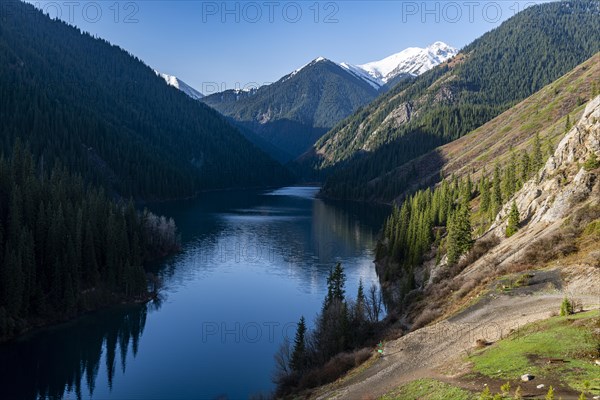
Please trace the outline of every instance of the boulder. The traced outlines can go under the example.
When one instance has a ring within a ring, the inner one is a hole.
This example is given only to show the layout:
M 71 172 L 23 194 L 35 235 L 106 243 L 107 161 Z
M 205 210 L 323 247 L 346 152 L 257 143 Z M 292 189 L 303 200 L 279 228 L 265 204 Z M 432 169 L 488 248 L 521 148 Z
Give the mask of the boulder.
M 525 374 L 521 376 L 521 380 L 525 382 L 526 382 L 530 381 L 534 379 L 534 376 L 530 374 Z

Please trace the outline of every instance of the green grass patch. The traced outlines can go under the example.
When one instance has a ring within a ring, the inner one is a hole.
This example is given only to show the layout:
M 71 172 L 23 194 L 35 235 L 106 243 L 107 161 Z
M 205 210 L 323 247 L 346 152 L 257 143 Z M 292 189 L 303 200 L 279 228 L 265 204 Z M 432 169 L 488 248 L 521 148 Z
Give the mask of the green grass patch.
M 576 390 L 584 390 L 586 380 L 591 383 L 591 390 L 595 395 L 600 394 L 600 368 L 593 363 L 600 350 L 600 337 L 593 335 L 593 329 L 600 327 L 600 317 L 598 311 L 594 310 L 565 317 L 555 317 L 541 322 L 528 325 L 518 330 L 506 339 L 500 341 L 488 348 L 475 352 L 469 359 L 473 364 L 473 371 L 492 378 L 512 380 L 518 380 L 522 374 L 529 373 L 541 378 L 558 380 Z M 548 362 L 550 359 L 557 362 Z
M 440 381 L 432 379 L 419 379 L 403 385 L 402 385 L 383 396 L 378 400 L 419 400 L 423 399 L 434 400 L 474 400 L 479 397 L 470 392 Z
M 583 236 L 587 237 L 588 236 L 600 237 L 600 219 L 597 219 L 597 220 L 590 222 L 585 228 L 583 232 Z
M 523 124 L 522 129 L 524 131 L 530 131 L 535 132 L 541 130 L 542 127 L 541 126 L 540 122 L 536 120 L 535 120 L 531 122 L 527 122 Z

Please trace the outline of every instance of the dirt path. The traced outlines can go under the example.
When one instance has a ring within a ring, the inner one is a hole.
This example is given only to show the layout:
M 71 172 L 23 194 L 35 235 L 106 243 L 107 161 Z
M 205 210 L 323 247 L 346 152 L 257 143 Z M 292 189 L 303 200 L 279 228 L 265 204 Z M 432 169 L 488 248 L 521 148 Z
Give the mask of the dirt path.
M 375 399 L 401 384 L 420 378 L 439 378 L 441 371 L 446 376 L 464 372 L 457 370 L 463 363 L 459 360 L 474 349 L 476 340 L 481 339 L 494 342 L 529 323 L 545 319 L 558 310 L 565 295 L 563 293 L 519 296 L 501 295 L 489 300 L 482 306 L 477 305 L 455 317 L 415 331 L 385 345 L 384 356 L 369 368 L 347 379 L 330 385 L 317 394 L 316 399 Z M 586 309 L 596 308 L 600 307 L 600 298 L 596 295 L 579 297 Z

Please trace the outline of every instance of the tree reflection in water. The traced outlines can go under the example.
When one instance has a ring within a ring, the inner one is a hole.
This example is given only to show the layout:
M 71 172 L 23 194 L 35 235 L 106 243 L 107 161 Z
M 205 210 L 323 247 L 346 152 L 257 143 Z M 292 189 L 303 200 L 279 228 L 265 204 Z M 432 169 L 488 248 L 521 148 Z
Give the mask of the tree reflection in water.
M 103 352 L 109 389 L 111 390 L 117 364 L 117 354 L 119 354 L 121 371 L 125 373 L 127 357 L 129 350 L 135 358 L 139 350 L 140 340 L 143 333 L 148 312 L 160 308 L 160 299 L 147 304 L 131 306 L 125 306 L 84 316 L 76 321 L 34 333 L 19 340 L 0 345 L 0 399 L 60 399 L 69 394 L 79 399 L 93 396 L 96 382 L 101 365 Z

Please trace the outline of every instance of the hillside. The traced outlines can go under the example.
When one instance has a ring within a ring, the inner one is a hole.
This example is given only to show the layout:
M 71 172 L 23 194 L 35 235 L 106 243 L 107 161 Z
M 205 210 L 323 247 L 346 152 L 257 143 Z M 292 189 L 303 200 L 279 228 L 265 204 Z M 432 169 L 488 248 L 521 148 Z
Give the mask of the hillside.
M 58 161 L 89 181 L 98 183 L 123 196 L 141 199 L 160 199 L 189 196 L 201 190 L 234 187 L 274 185 L 289 181 L 289 176 L 283 168 L 245 139 L 216 112 L 166 84 L 153 70 L 125 51 L 57 20 L 52 20 L 30 5 L 14 0 L 8 0 L 2 5 L 13 11 L 0 18 L 0 113 L 2 140 L 0 147 L 7 155 L 18 136 L 28 144 L 41 169 L 50 170 Z
M 375 357 L 343 378 L 312 393 L 313 398 L 360 398 L 405 399 L 417 392 L 430 398 L 447 398 L 449 392 L 458 398 L 474 399 L 487 385 L 493 393 L 512 392 L 520 385 L 521 396 L 543 398 L 551 386 L 563 399 L 589 398 L 600 393 L 597 378 L 600 339 L 598 314 L 600 286 L 599 240 L 600 196 L 600 95 L 587 104 L 580 117 L 562 138 L 550 157 L 514 195 L 507 198 L 491 227 L 482 234 L 474 237 L 473 247 L 454 263 L 446 256 L 436 257 L 430 252 L 424 255 L 424 262 L 413 265 L 415 289 L 402 298 L 393 284 L 389 287 L 399 313 L 394 317 L 396 329 L 411 330 L 400 338 L 390 337 L 385 344 L 383 358 Z M 475 194 L 467 203 L 475 217 L 481 204 L 481 194 Z M 438 247 L 448 246 L 453 228 L 449 226 Z M 517 208 L 516 231 L 509 233 L 512 211 Z M 385 271 L 392 263 L 380 258 L 379 267 Z M 387 229 L 382 245 L 388 247 L 392 242 Z M 532 374 L 531 381 L 522 382 L 522 374 Z M 556 317 L 561 309 L 565 316 Z
M 465 135 L 555 80 L 600 50 L 600 23 L 598 1 L 578 1 L 542 4 L 528 8 L 467 46 L 453 59 L 408 82 L 402 82 L 389 92 L 342 122 L 325 135 L 300 161 L 321 170 L 335 170 L 333 176 L 327 181 L 324 191 L 325 196 L 340 198 L 367 199 L 374 196 L 366 183 L 441 145 Z
M 386 399 L 448 398 L 443 395 L 458 390 L 465 399 L 477 398 L 483 382 L 497 392 L 509 380 L 514 391 L 518 383 L 529 396 L 540 395 L 537 383 L 551 384 L 563 398 L 579 398 L 600 354 L 589 351 L 589 342 L 576 343 L 569 353 L 560 346 L 529 346 L 527 350 L 539 358 L 520 353 L 510 340 L 499 342 L 500 338 L 514 338 L 514 327 L 545 319 L 558 313 L 565 298 L 572 310 L 598 308 L 600 288 L 600 255 L 598 222 L 600 217 L 600 92 L 597 54 L 542 90 L 459 141 L 468 144 L 442 149 L 450 157 L 444 179 L 438 184 L 400 199 L 382 229 L 376 252 L 377 271 L 383 290 L 388 316 L 376 339 L 385 338 L 384 357 L 373 356 L 367 362 L 333 383 L 315 390 L 306 385 L 298 387 L 314 398 L 357 398 L 382 396 Z M 579 367 L 564 377 L 564 364 L 541 367 L 541 357 L 557 359 Z M 550 335 L 565 334 L 565 319 L 544 321 Z M 584 329 L 574 326 L 569 335 L 593 334 L 592 339 L 600 341 L 591 319 Z M 373 349 L 355 347 L 338 356 L 339 361 Z M 519 382 L 520 375 L 532 371 L 538 376 L 535 385 Z M 430 394 L 411 397 L 407 394 L 434 385 Z M 523 358 L 518 368 L 503 359 Z M 485 353 L 488 346 L 491 355 L 505 349 L 501 360 Z M 500 334 L 486 337 L 490 324 Z M 465 158 L 450 152 L 464 147 Z M 592 384 L 589 393 L 600 394 L 600 388 Z M 413 172 L 427 164 L 414 164 Z M 325 368 L 318 372 L 326 376 L 329 370 Z M 458 333 L 437 337 L 442 332 Z
M 532 148 L 535 135 L 538 134 L 545 147 L 556 145 L 564 133 L 568 118 L 571 123 L 579 118 L 585 105 L 600 88 L 600 53 L 598 53 L 557 80 L 470 133 L 454 141 L 439 147 L 387 173 L 368 182 L 369 200 L 390 202 L 395 199 L 400 201 L 402 196 L 422 187 L 437 183 L 441 177 L 465 177 L 469 174 L 474 178 L 478 178 L 485 165 L 491 173 L 495 163 L 505 165 L 510 159 L 511 151 L 519 155 L 524 151 Z

